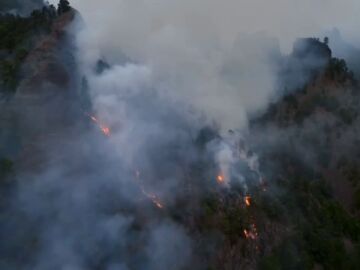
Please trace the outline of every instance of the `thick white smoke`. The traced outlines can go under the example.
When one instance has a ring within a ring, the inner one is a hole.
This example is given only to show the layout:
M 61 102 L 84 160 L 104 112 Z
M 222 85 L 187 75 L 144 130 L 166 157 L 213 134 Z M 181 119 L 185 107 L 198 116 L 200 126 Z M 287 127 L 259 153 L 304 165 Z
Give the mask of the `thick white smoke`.
M 268 1 L 260 0 L 250 1 L 228 0 L 224 1 L 210 0 L 191 0 L 177 1 L 173 0 L 139 1 L 121 0 L 117 1 L 73 0 L 72 5 L 80 11 L 87 27 L 79 35 L 80 58 L 87 67 L 100 57 L 104 57 L 113 64 L 121 62 L 124 55 L 135 62 L 145 66 L 152 72 L 151 85 L 161 93 L 186 102 L 227 128 L 246 125 L 246 114 L 263 108 L 268 102 L 273 91 L 275 67 L 269 55 L 280 52 L 276 39 L 267 38 L 267 35 L 279 38 L 282 48 L 288 52 L 295 38 L 303 36 L 315 36 L 325 30 L 337 26 L 348 38 L 357 39 L 353 31 L 360 5 L 358 1 L 344 0 L 339 7 L 338 1 L 305 0 L 300 2 L 284 0 Z M 345 17 L 350 19 L 344 22 Z
M 78 58 L 83 72 L 88 79 L 94 107 L 98 115 L 118 131 L 113 133 L 112 139 L 115 147 L 128 166 L 134 166 L 134 161 L 154 137 L 167 141 L 185 138 L 180 126 L 188 128 L 199 127 L 215 122 L 225 135 L 228 129 L 246 129 L 248 115 L 266 108 L 275 92 L 278 68 L 277 61 L 284 54 L 289 52 L 295 39 L 299 37 L 316 36 L 328 29 L 338 27 L 348 39 L 357 40 L 354 30 L 355 21 L 344 22 L 343 17 L 356 18 L 356 14 L 360 9 L 360 3 L 353 0 L 345 0 L 340 7 L 337 1 L 307 0 L 299 2 L 284 0 L 267 1 L 263 0 L 248 1 L 240 0 L 189 0 L 177 1 L 173 0 L 139 1 L 126 0 L 101 2 L 90 0 L 72 1 L 72 5 L 80 11 L 82 19 L 77 32 Z M 228 174 L 233 161 L 226 148 L 220 147 L 223 151 L 219 151 L 216 158 L 224 174 Z M 95 63 L 100 59 L 105 59 L 112 67 L 101 74 L 94 72 Z M 173 114 L 180 114 L 181 118 L 189 120 L 185 125 L 177 123 Z M 253 167 L 257 160 L 253 160 L 248 164 Z M 195 124 L 203 114 L 202 123 Z M 175 187 L 171 184 L 164 193 Z M 167 183 L 177 183 L 168 178 Z M 258 173 L 258 168 L 251 168 Z
M 252 33 L 258 31 L 265 31 L 274 36 L 281 38 L 281 42 L 285 47 L 291 45 L 294 39 L 300 36 L 311 36 L 324 30 L 336 27 L 348 38 L 359 41 L 359 37 L 354 28 L 359 22 L 358 16 L 360 9 L 360 1 L 352 0 L 345 0 L 340 2 L 336 0 L 306 0 L 302 1 L 286 0 L 274 0 L 270 1 L 262 0 L 249 1 L 245 0 L 226 0 L 222 1 L 214 0 L 143 0 L 139 1 L 123 0 L 110 0 L 102 2 L 94 0 L 72 0 L 71 2 L 74 7 L 80 10 L 85 19 L 91 26 L 94 38 L 103 37 L 96 42 L 102 47 L 113 47 L 120 44 L 127 45 L 121 48 L 133 51 L 145 51 L 150 39 L 156 39 L 154 35 L 159 34 L 166 29 L 173 29 L 177 35 L 181 35 L 181 31 L 192 38 L 189 45 L 194 42 L 194 38 L 206 42 L 206 38 L 217 37 L 221 42 L 232 43 L 239 33 Z

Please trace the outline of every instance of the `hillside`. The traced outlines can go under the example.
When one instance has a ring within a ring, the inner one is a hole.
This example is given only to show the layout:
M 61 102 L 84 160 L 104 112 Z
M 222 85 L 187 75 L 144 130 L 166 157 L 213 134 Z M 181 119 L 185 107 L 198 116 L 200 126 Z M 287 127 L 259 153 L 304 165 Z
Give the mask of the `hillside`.
M 315 38 L 297 39 L 290 55 L 279 55 L 271 68 L 277 71 L 277 89 L 272 102 L 266 109 L 251 116 L 248 130 L 220 130 L 217 125 L 194 122 L 182 111 L 181 103 L 168 100 L 151 88 L 134 94 L 126 83 L 132 81 L 135 63 L 114 66 L 101 59 L 96 62 L 88 78 L 80 71 L 73 28 L 78 12 L 66 5 L 65 10 L 46 5 L 23 18 L 9 13 L 0 15 L 0 240 L 0 269 L 13 270 L 87 269 L 91 270 L 164 269 L 202 269 L 207 270 L 270 269 L 357 269 L 360 264 L 360 129 L 360 87 L 356 77 L 349 69 L 345 61 L 334 57 L 328 40 L 320 41 Z M 121 119 L 120 124 L 106 123 L 107 115 L 97 114 L 97 105 L 92 103 L 91 89 L 105 78 L 112 88 L 123 90 L 120 98 L 112 94 L 100 100 L 112 109 L 109 113 Z M 122 70 L 129 66 L 132 71 L 127 73 L 123 84 L 113 83 L 110 70 Z
M 295 256 L 292 268 L 301 263 L 308 263 L 307 268 L 313 263 L 326 269 L 356 269 L 358 264 L 359 240 L 359 158 L 358 134 L 359 108 L 359 86 L 353 75 L 348 69 L 344 60 L 332 58 L 327 49 L 320 56 L 327 63 L 315 72 L 308 82 L 271 105 L 265 114 L 252 122 L 251 133 L 257 135 L 252 138 L 255 149 L 260 151 L 262 170 L 270 176 L 282 212 L 281 216 L 291 229 L 282 244 L 290 248 L 287 258 L 281 257 L 283 246 L 267 259 L 274 264 L 276 269 L 285 263 L 291 263 L 291 256 Z M 323 46 L 320 42 L 315 41 L 316 47 Z M 299 57 L 294 52 L 290 57 Z

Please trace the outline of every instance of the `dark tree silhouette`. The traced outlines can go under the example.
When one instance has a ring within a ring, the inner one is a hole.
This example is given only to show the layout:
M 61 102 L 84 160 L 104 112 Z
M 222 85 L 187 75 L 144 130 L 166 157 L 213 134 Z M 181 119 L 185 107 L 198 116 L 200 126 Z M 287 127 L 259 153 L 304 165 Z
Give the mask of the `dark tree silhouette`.
M 70 5 L 69 1 L 65 0 L 60 0 L 58 6 L 58 13 L 59 15 L 67 12 L 70 11 L 71 8 Z
M 330 38 L 326 37 L 324 39 L 324 44 L 328 45 L 329 43 L 329 39 Z

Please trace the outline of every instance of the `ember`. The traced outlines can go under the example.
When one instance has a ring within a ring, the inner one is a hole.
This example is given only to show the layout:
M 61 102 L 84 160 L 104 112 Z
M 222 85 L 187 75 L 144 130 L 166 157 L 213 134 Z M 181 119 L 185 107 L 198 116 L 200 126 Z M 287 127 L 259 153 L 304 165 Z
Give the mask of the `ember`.
M 151 200 L 156 207 L 163 210 L 164 206 L 159 198 L 159 197 L 154 194 L 148 193 L 143 186 L 139 181 L 140 175 L 141 175 L 140 171 L 137 170 L 135 173 L 136 178 L 140 189 L 143 194 L 144 195 Z
M 156 195 L 152 194 L 149 193 L 145 191 L 143 187 L 141 187 L 142 193 L 147 197 L 153 202 L 155 206 L 161 209 L 165 208 L 164 207 L 160 201 L 160 200 Z
M 248 230 L 246 229 L 243 230 L 245 238 L 253 240 L 257 240 L 256 239 L 258 235 L 257 230 L 255 224 L 252 224 L 251 229 Z
M 249 196 L 245 196 L 245 203 L 247 207 L 251 206 L 251 197 Z
M 87 114 L 94 123 L 97 124 L 100 129 L 105 136 L 109 136 L 111 135 L 111 131 L 109 127 L 107 126 L 106 126 L 99 121 L 95 116 L 89 115 Z
M 106 127 L 101 127 L 102 132 L 107 136 L 110 136 L 110 128 Z
M 223 175 L 218 175 L 217 177 L 217 181 L 220 185 L 221 184 L 225 182 L 225 179 Z

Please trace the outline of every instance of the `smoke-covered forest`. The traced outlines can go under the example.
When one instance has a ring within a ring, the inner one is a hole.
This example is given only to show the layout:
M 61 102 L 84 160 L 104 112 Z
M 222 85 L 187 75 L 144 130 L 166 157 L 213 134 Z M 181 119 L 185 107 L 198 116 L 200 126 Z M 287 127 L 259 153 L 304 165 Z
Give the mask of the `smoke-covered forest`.
M 360 269 L 360 41 L 357 30 L 359 3 L 354 0 L 345 0 L 341 7 L 333 0 L 328 2 L 304 0 L 301 4 L 283 0 L 247 2 L 242 0 L 156 1 L 97 1 L 93 0 L 29 1 L 0 1 L 0 270 L 169 270 L 202 269 L 206 270 L 339 269 Z

